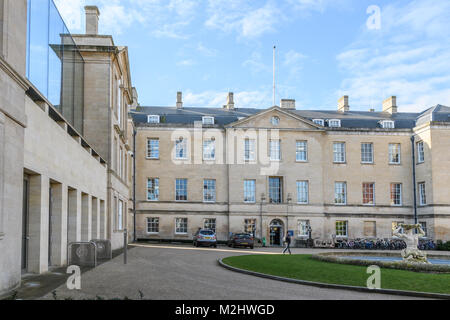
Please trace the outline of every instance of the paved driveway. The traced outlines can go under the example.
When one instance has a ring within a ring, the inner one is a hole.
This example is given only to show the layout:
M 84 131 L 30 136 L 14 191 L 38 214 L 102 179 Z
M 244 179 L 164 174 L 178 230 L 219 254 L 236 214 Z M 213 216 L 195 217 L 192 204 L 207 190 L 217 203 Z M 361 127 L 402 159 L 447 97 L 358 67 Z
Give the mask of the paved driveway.
M 162 300 L 266 300 L 347 299 L 412 299 L 395 296 L 355 292 L 344 290 L 325 289 L 280 282 L 232 272 L 218 266 L 217 259 L 244 254 L 273 254 L 281 252 L 276 249 L 257 249 L 253 251 L 226 248 L 210 249 L 195 248 L 187 246 L 138 245 L 128 252 L 128 264 L 124 265 L 122 256 L 117 257 L 113 260 L 98 267 L 82 275 L 82 291 L 70 291 L 63 285 L 56 290 L 59 298 L 90 299 L 99 296 L 106 298 L 120 298 L 127 297 L 133 299 L 139 298 L 139 289 L 144 295 L 145 299 Z M 295 249 L 293 253 L 311 253 L 313 250 Z M 42 299 L 51 299 L 53 295 L 49 294 Z

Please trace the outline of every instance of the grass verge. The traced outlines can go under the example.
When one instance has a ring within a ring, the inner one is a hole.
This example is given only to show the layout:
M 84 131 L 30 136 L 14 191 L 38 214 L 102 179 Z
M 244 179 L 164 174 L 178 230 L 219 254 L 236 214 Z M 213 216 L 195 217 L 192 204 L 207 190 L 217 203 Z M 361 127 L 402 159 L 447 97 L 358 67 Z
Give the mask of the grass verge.
M 331 284 L 365 287 L 369 274 L 367 274 L 367 267 L 351 265 L 345 265 L 319 261 L 311 259 L 311 255 L 256 255 L 254 256 L 243 256 L 231 257 L 223 259 L 224 263 L 233 267 L 256 272 L 283 277 L 301 280 Z M 450 294 L 450 274 L 442 274 L 420 273 L 408 271 L 381 268 L 381 285 L 382 289 L 392 289 L 397 290 L 446 294 Z

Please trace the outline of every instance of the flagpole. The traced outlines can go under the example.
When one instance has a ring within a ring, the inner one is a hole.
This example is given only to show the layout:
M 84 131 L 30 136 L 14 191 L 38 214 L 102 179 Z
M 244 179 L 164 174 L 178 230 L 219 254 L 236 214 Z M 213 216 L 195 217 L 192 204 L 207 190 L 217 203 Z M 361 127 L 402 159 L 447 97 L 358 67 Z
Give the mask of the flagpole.
M 276 104 L 276 46 L 274 46 L 273 49 L 273 106 L 277 105 Z

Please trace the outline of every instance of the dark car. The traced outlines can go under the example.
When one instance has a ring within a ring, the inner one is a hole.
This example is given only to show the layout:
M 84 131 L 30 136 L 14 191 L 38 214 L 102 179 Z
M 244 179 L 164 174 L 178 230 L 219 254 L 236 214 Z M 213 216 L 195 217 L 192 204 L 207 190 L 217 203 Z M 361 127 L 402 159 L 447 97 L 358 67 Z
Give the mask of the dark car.
M 206 246 L 213 247 L 217 248 L 217 237 L 214 231 L 213 230 L 205 229 L 199 229 L 196 234 L 194 234 L 193 242 L 194 246 L 198 247 L 201 246 Z
M 230 238 L 228 242 L 228 246 L 233 248 L 240 247 L 248 247 L 251 249 L 255 248 L 254 247 L 254 239 L 253 235 L 249 234 L 233 234 Z

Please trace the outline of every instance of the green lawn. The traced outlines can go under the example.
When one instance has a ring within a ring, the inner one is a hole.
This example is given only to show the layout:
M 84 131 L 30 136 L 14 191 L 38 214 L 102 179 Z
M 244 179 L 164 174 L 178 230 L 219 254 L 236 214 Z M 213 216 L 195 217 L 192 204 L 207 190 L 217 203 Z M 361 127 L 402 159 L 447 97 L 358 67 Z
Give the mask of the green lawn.
M 351 265 L 345 265 L 319 261 L 311 259 L 311 255 L 252 255 L 248 256 L 229 257 L 222 261 L 226 264 L 238 268 L 266 274 L 296 279 L 324 283 L 365 287 L 369 275 L 366 267 Z M 432 274 L 390 269 L 381 269 L 381 287 L 384 289 L 394 289 L 401 290 L 450 294 L 450 274 Z

